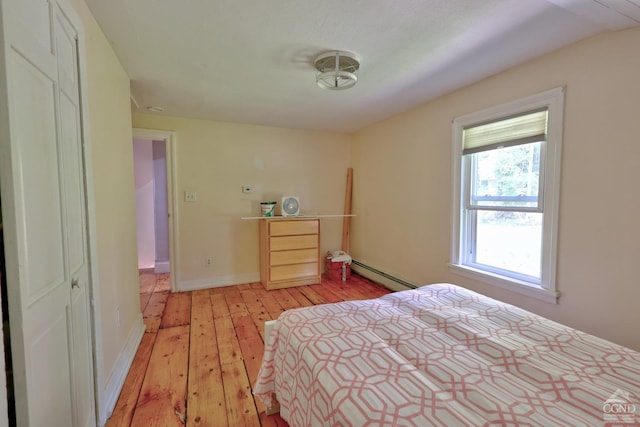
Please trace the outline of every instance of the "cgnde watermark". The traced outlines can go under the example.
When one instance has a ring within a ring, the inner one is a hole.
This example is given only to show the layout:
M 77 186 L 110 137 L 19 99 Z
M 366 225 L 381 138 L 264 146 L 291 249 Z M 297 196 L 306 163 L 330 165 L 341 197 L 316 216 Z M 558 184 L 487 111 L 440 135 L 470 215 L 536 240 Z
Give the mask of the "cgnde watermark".
M 637 423 L 637 412 L 640 408 L 640 403 L 636 397 L 631 395 L 630 393 L 620 389 L 617 389 L 604 403 L 602 407 L 603 413 L 603 421 L 606 423 L 629 424 Z

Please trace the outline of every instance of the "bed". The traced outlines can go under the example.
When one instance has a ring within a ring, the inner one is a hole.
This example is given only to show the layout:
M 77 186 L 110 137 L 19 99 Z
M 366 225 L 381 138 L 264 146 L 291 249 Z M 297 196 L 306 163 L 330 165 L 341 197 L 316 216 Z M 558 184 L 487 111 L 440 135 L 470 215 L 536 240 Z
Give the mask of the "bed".
M 495 425 L 591 426 L 612 423 L 630 425 L 640 423 L 640 353 L 622 347 L 452 284 L 435 284 L 364 301 L 350 301 L 289 310 L 282 314 L 268 335 L 262 364 L 253 392 L 270 408 L 279 403 L 281 416 L 292 426 L 416 426 Z

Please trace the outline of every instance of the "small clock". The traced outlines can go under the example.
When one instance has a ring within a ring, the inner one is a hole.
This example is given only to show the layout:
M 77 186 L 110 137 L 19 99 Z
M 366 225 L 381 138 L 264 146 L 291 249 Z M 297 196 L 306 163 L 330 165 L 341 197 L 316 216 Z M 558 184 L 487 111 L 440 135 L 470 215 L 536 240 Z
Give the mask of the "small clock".
M 298 216 L 300 213 L 300 207 L 299 198 L 294 196 L 286 196 L 282 198 L 281 205 L 282 216 Z

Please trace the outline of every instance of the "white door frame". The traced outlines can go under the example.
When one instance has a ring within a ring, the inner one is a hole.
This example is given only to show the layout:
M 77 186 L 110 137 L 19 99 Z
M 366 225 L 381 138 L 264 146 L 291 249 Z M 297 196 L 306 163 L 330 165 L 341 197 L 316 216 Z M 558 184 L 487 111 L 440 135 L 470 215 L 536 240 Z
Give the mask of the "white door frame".
M 170 283 L 172 292 L 177 291 L 179 264 L 179 257 L 177 245 L 178 231 L 178 213 L 176 201 L 177 187 L 176 176 L 176 136 L 175 132 L 169 131 L 138 128 L 133 128 L 133 138 L 157 141 L 164 141 L 166 146 L 167 199 L 169 219 L 168 223 L 169 241 Z

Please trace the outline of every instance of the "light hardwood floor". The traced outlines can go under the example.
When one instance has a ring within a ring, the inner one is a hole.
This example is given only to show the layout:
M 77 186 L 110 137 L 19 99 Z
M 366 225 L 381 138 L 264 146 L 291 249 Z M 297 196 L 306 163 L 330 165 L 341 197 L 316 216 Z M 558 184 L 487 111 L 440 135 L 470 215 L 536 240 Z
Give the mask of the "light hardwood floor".
M 141 272 L 140 277 L 140 301 L 146 330 L 116 406 L 106 426 L 195 426 L 288 426 L 278 414 L 267 416 L 263 404 L 252 396 L 252 386 L 256 380 L 264 349 L 264 321 L 276 318 L 287 309 L 340 301 L 375 298 L 390 291 L 355 274 L 346 282 L 323 279 L 322 284 L 267 291 L 260 283 L 256 283 L 171 294 L 168 275 Z

